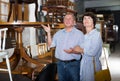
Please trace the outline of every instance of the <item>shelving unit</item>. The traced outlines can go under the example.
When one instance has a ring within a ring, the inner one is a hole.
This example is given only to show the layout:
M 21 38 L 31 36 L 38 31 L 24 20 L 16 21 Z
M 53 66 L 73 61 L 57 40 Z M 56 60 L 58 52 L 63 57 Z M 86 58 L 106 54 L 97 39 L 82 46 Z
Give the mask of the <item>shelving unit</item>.
M 47 22 L 58 23 L 62 23 L 63 22 L 63 18 L 67 12 L 70 12 L 76 14 L 76 11 L 74 9 L 74 5 L 75 7 L 74 3 L 69 0 L 44 0 L 46 1 L 42 0 L 42 2 L 43 10 L 47 11 L 47 16 L 46 14 L 47 20 Z

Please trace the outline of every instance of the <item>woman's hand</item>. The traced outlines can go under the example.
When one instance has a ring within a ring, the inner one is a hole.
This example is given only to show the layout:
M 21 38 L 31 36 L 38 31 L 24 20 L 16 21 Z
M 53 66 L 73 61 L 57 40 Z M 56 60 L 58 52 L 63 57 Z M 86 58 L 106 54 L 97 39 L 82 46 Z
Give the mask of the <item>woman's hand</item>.
M 72 49 L 76 52 L 82 54 L 84 53 L 84 49 L 79 46 L 76 46 Z
M 73 49 L 71 48 L 69 49 L 65 49 L 64 51 L 69 54 L 73 53 Z

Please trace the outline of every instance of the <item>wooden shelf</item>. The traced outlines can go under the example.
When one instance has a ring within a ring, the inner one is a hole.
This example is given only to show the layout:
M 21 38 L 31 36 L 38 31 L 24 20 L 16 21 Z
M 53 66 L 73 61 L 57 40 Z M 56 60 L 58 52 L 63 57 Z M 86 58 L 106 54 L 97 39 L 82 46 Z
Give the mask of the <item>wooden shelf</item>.
M 50 6 L 46 7 L 48 6 L 43 6 L 43 10 L 48 11 L 49 7 L 50 8 L 62 9 L 66 7 L 58 6 Z M 76 13 L 76 11 L 75 10 L 67 9 L 67 12 Z

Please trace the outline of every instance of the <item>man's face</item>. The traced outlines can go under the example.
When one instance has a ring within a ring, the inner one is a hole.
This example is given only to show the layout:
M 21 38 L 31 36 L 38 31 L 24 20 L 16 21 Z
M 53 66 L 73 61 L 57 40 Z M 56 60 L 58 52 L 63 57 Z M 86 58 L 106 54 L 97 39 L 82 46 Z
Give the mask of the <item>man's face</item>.
M 66 27 L 73 27 L 73 26 L 75 23 L 75 21 L 72 15 L 66 15 L 64 18 L 64 23 Z

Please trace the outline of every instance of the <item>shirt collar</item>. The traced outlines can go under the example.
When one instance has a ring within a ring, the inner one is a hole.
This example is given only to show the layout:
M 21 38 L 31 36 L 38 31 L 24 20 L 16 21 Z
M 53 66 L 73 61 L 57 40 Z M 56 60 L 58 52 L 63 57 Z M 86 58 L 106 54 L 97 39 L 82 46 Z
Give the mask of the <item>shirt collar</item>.
M 94 34 L 93 33 L 94 31 L 95 33 L 96 29 L 94 29 L 87 34 L 88 35 Z
M 74 32 L 76 28 L 74 27 L 73 27 L 71 32 Z M 63 32 L 66 32 L 65 28 L 64 27 Z

